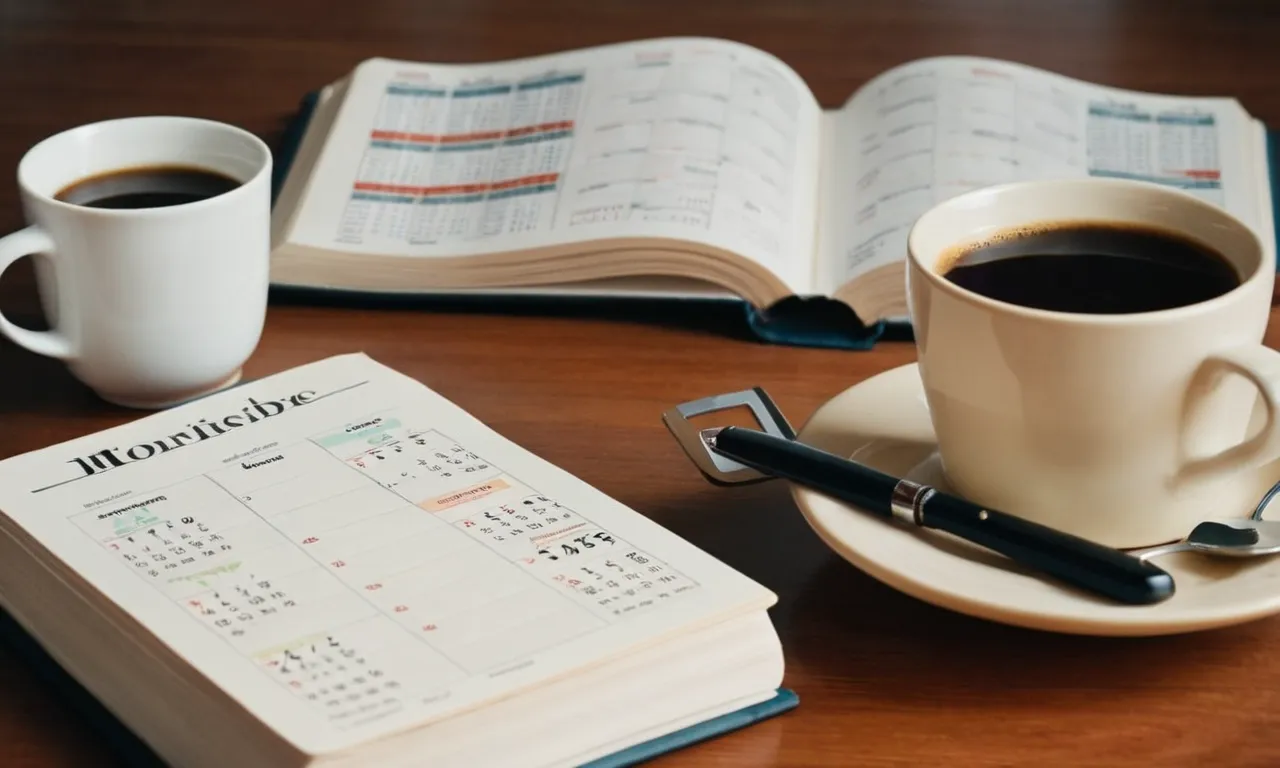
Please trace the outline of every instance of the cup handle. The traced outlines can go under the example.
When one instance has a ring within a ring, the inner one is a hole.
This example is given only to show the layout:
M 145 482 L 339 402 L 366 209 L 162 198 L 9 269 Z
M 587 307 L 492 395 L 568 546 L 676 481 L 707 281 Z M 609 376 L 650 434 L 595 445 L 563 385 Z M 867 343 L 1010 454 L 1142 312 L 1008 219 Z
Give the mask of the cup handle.
M 33 331 L 16 326 L 0 313 L 0 332 L 16 344 L 34 353 L 62 360 L 70 359 L 73 355 L 72 343 L 61 331 Z M 54 242 L 44 230 L 37 226 L 33 225 L 0 239 L 0 274 L 16 261 L 25 256 L 43 255 L 50 256 L 56 251 Z
M 1255 436 L 1211 456 L 1194 460 L 1185 464 L 1180 474 L 1186 478 L 1252 468 L 1280 457 L 1280 351 L 1259 345 L 1238 347 L 1209 355 L 1203 365 L 1213 367 L 1206 372 L 1220 376 L 1229 373 L 1236 373 L 1250 381 L 1259 392 L 1265 408 L 1265 423 Z

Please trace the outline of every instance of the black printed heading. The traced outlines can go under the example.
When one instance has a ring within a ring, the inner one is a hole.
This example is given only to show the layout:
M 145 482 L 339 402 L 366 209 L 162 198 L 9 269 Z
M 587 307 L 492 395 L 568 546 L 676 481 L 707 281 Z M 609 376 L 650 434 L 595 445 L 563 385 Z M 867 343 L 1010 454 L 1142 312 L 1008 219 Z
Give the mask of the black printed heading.
M 304 390 L 278 399 L 261 401 L 251 397 L 239 411 L 214 419 L 200 419 L 181 430 L 160 438 L 127 447 L 111 446 L 67 461 L 79 471 L 76 476 L 57 484 L 61 484 L 141 461 L 191 445 L 207 441 L 242 427 L 269 419 L 317 400 L 315 390 Z

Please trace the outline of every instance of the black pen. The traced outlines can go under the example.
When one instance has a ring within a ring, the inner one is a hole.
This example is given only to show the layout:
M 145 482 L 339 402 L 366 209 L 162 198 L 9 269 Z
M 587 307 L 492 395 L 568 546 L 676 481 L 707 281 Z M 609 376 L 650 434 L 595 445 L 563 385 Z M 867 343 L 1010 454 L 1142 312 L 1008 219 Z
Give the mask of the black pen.
M 1173 596 L 1175 583 L 1167 572 L 1121 551 L 980 505 L 925 485 L 892 476 L 853 461 L 786 438 L 751 429 L 732 426 L 701 431 L 702 439 L 710 450 L 766 474 L 787 479 L 870 512 L 913 525 L 945 531 L 1083 589 L 1129 604 L 1154 604 Z

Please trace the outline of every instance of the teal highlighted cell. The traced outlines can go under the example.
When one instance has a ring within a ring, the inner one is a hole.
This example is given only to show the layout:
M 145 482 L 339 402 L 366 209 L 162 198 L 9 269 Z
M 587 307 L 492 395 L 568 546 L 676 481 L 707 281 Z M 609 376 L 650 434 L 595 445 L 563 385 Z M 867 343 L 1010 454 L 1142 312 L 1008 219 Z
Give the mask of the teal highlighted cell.
M 1210 127 L 1215 126 L 1215 117 L 1210 115 L 1166 114 L 1157 115 L 1156 121 L 1158 124 L 1167 125 L 1203 126 Z
M 391 418 L 380 420 L 377 424 L 364 427 L 360 427 L 353 431 L 346 431 L 333 433 L 322 438 L 317 441 L 321 447 L 330 448 L 355 442 L 361 442 L 371 445 L 376 445 L 387 441 L 391 438 L 387 433 L 391 430 L 398 428 L 403 425 L 398 419 Z
M 517 146 L 572 137 L 572 130 L 559 130 L 556 131 L 538 134 L 533 134 L 506 139 L 503 142 L 504 146 Z
M 454 89 L 453 96 L 459 98 L 476 97 L 492 95 L 498 95 L 510 93 L 512 87 L 508 84 L 500 84 L 496 85 L 474 86 L 461 86 Z
M 1097 104 L 1090 104 L 1088 112 L 1091 117 L 1102 117 L 1127 120 L 1138 122 L 1152 122 L 1152 114 L 1137 111 L 1132 108 L 1120 106 L 1112 106 Z
M 1177 177 L 1155 177 L 1119 171 L 1099 170 L 1091 170 L 1089 175 L 1097 177 L 1112 178 L 1143 181 L 1190 190 L 1199 189 L 1221 189 L 1221 181 L 1212 179 L 1200 179 Z
M 554 191 L 557 186 L 553 183 L 549 184 L 535 185 L 498 191 L 489 193 L 489 199 L 494 200 L 498 200 L 507 198 Z
M 447 95 L 447 91 L 442 88 L 437 88 L 392 84 L 387 87 L 387 93 L 391 95 L 427 97 L 443 97 Z
M 563 74 L 565 75 L 554 76 L 538 79 L 524 81 L 518 85 L 518 90 L 527 90 L 571 84 L 582 82 L 585 77 L 581 74 Z
M 374 202 L 393 203 L 412 203 L 415 198 L 407 196 L 382 194 L 365 192 L 356 192 L 352 194 L 352 200 L 361 200 Z

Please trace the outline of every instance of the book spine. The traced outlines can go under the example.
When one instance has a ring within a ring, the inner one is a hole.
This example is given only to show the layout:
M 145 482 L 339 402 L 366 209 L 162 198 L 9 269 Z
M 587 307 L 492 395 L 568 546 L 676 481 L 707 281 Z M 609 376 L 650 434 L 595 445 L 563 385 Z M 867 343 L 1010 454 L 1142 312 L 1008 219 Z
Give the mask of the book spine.
M 123 724 L 117 717 L 56 661 L 14 617 L 6 611 L 0 610 L 0 640 L 25 663 L 25 667 L 53 691 L 58 700 L 66 705 L 105 741 L 106 745 L 118 762 L 131 768 L 165 768 L 165 764 L 156 752 Z
M 278 141 L 273 154 L 273 166 L 271 192 L 271 200 L 274 205 L 298 151 L 304 134 L 318 102 L 319 91 L 311 91 L 304 96 L 297 110 L 289 119 Z

